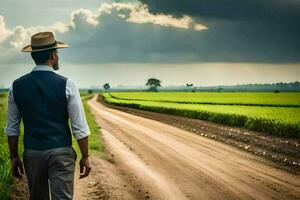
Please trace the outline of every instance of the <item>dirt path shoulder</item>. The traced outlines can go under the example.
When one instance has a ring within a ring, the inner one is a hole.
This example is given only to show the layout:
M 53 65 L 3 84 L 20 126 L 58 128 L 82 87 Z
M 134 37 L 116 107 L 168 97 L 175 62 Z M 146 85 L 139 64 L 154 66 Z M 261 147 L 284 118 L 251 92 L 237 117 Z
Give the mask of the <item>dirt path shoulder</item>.
M 131 193 L 132 187 L 125 182 L 122 178 L 122 174 L 116 168 L 113 164 L 97 157 L 91 155 L 91 163 L 93 167 L 90 175 L 86 178 L 82 179 L 78 179 L 79 175 L 79 170 L 76 170 L 75 181 L 74 200 L 83 200 L 81 199 L 90 200 L 109 200 L 107 199 L 116 200 L 122 200 L 135 199 Z

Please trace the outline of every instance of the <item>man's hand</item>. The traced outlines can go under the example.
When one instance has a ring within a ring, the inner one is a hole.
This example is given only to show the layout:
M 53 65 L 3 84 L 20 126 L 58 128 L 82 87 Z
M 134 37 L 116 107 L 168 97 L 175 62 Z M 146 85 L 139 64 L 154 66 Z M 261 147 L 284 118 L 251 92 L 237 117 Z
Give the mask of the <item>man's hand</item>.
M 91 170 L 91 166 L 90 164 L 89 157 L 84 157 L 86 158 L 82 158 L 79 163 L 80 167 L 80 175 L 79 179 L 83 178 L 88 176 Z
M 24 174 L 23 164 L 21 160 L 20 161 L 19 157 L 15 157 L 11 159 L 11 164 L 12 174 L 14 177 L 19 178 L 21 179 L 22 177 L 21 173 L 22 174 Z
M 11 167 L 12 175 L 17 178 L 22 178 L 21 174 L 24 174 L 23 164 L 21 160 L 19 159 L 18 152 L 18 136 L 8 136 L 8 141 L 10 152 L 11 163 Z
M 81 139 L 78 139 L 77 142 L 79 146 L 82 156 L 82 157 L 79 163 L 80 167 L 80 179 L 88 176 L 91 170 L 91 167 L 89 159 L 88 148 L 88 136 Z

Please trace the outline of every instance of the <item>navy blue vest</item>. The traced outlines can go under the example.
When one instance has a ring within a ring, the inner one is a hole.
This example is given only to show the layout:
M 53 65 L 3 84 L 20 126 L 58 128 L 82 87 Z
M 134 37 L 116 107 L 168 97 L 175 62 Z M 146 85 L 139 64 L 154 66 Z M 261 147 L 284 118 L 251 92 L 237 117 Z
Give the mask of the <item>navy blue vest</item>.
M 71 133 L 68 121 L 69 117 L 67 108 L 66 87 L 67 78 L 64 77 L 52 71 L 33 71 L 30 73 L 26 74 L 13 82 L 13 95 L 23 121 L 24 127 L 24 148 L 26 149 L 43 150 L 72 145 L 72 140 Z

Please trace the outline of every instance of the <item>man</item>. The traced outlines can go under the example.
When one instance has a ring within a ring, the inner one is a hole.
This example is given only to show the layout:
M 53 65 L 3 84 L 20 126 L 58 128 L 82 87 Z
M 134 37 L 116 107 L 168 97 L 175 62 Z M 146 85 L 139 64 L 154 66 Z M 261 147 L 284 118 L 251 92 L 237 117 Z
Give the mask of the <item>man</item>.
M 69 119 L 71 124 L 72 133 L 76 139 L 81 151 L 82 157 L 80 161 L 80 173 L 82 173 L 79 178 L 83 178 L 89 175 L 91 168 L 89 160 L 88 147 L 88 136 L 90 133 L 86 120 L 78 89 L 72 81 L 54 72 L 59 68 L 58 62 L 59 58 L 57 49 L 69 47 L 67 45 L 54 39 L 54 35 L 50 32 L 41 32 L 31 36 L 31 44 L 22 49 L 23 52 L 31 52 L 31 55 L 36 65 L 31 72 L 15 80 L 12 85 L 9 91 L 7 121 L 5 131 L 8 137 L 12 171 L 13 176 L 21 179 L 24 173 L 23 164 L 18 155 L 18 139 L 20 131 L 20 122 L 22 118 L 24 126 L 24 137 L 23 141 L 24 145 L 23 159 L 26 175 L 28 180 L 30 195 L 30 199 L 36 200 L 53 199 L 73 199 L 74 172 L 77 155 L 72 146 L 72 137 L 69 123 Z

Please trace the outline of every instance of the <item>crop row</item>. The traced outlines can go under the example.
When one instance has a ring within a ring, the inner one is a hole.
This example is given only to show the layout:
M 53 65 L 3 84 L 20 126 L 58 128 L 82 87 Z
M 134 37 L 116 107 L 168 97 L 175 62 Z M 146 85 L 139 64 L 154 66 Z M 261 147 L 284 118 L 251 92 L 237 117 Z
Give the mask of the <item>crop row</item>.
M 124 100 L 116 99 L 104 93 L 104 98 L 108 103 L 116 105 L 123 106 L 145 110 L 170 114 L 215 122 L 232 126 L 243 127 L 251 130 L 268 133 L 279 136 L 292 137 L 296 137 L 300 138 L 300 109 L 298 108 L 263 107 L 245 106 L 235 106 L 213 105 L 205 105 L 185 104 L 143 101 Z
M 236 92 L 226 92 L 221 93 L 213 92 L 199 92 L 197 93 L 185 92 L 128 92 L 116 93 L 111 93 L 113 98 L 123 100 L 134 100 L 151 101 L 171 103 L 194 104 L 220 105 L 237 105 L 256 106 L 279 107 L 300 107 L 300 93 L 258 93 Z

